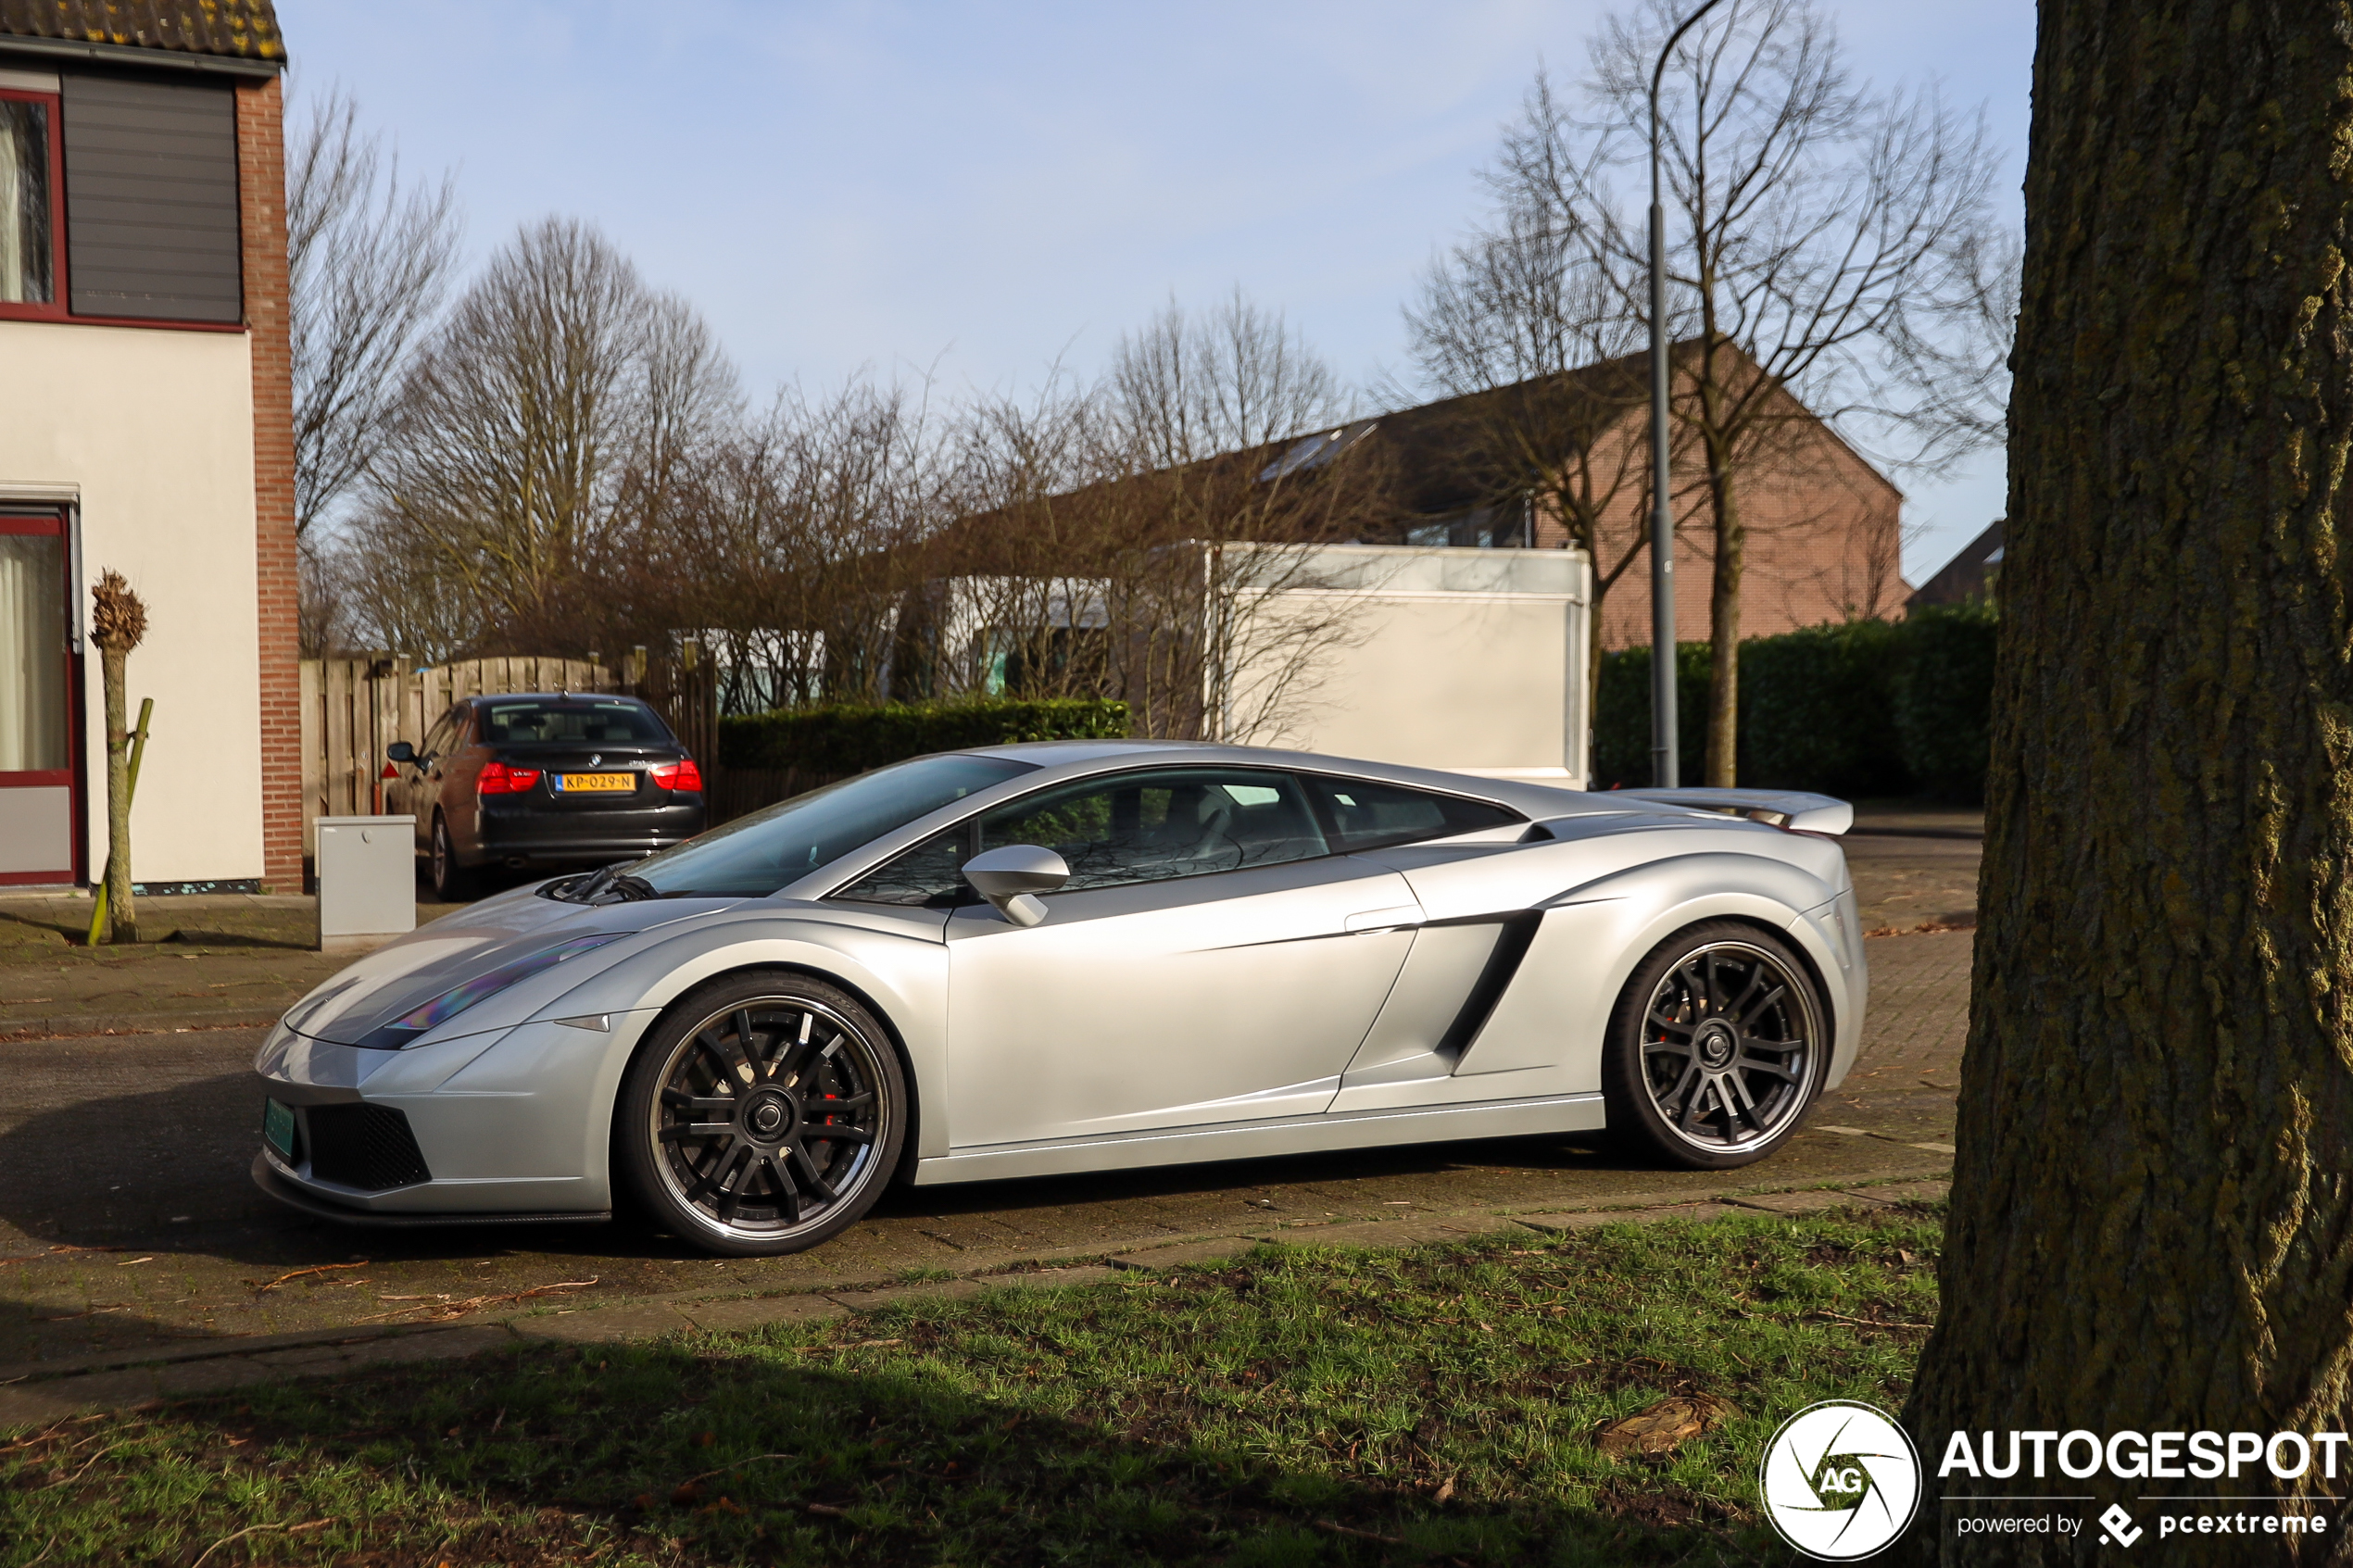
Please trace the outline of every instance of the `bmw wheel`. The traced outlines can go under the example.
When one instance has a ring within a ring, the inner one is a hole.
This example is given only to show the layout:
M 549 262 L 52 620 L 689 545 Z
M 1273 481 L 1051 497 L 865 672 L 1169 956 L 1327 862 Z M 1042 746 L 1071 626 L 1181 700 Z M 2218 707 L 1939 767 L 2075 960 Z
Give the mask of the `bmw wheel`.
M 711 1252 L 742 1257 L 801 1251 L 832 1236 L 862 1217 L 886 1189 L 900 1158 L 909 1114 L 906 1081 L 896 1050 L 877 1021 L 847 993 L 798 973 L 770 971 L 726 977 L 685 997 L 640 1047 L 624 1085 L 617 1129 L 619 1160 L 640 1198 L 665 1227 Z
M 436 810 L 433 824 L 430 847 L 430 872 L 434 893 L 437 901 L 446 903 L 465 902 L 473 896 L 475 877 L 459 862 L 446 819 Z
M 1612 1019 L 1603 1080 L 1609 1126 L 1672 1163 L 1701 1169 L 1726 1169 L 1757 1161 L 1792 1136 L 1822 1083 L 1831 1047 L 1826 1009 L 1807 966 L 1782 940 L 1755 926 L 1716 921 L 1687 929 L 1655 951 L 1630 977 Z

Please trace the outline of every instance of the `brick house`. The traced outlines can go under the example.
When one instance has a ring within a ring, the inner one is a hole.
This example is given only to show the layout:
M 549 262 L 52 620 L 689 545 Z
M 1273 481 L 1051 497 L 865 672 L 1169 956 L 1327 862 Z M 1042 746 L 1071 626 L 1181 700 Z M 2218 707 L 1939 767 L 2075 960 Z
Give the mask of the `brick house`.
M 1571 373 L 1390 413 L 1365 427 L 1395 446 L 1406 516 L 1399 535 L 1406 543 L 1559 548 L 1569 539 L 1556 509 L 1520 502 L 1513 493 L 1531 458 L 1567 464 L 1579 446 L 1602 523 L 1594 568 L 1598 577 L 1625 562 L 1648 533 L 1648 358 L 1646 354 L 1609 360 Z M 1764 423 L 1768 434 L 1743 468 L 1739 499 L 1746 528 L 1742 635 L 1759 636 L 1854 617 L 1900 617 L 1910 591 L 1900 576 L 1902 492 L 1821 420 L 1787 393 L 1775 393 Z M 1677 493 L 1676 610 L 1680 638 L 1707 637 L 1714 550 L 1696 456 L 1678 449 L 1674 466 Z M 1604 652 L 1650 643 L 1650 563 L 1645 550 L 1604 592 L 1598 643 Z
M 134 815 L 135 875 L 146 889 L 301 887 L 296 549 L 281 83 L 285 54 L 270 0 L 0 0 L 0 885 L 90 884 L 104 865 L 104 721 L 97 652 L 86 638 L 91 586 L 104 569 L 121 571 L 148 605 L 149 633 L 130 661 L 129 695 L 157 704 Z

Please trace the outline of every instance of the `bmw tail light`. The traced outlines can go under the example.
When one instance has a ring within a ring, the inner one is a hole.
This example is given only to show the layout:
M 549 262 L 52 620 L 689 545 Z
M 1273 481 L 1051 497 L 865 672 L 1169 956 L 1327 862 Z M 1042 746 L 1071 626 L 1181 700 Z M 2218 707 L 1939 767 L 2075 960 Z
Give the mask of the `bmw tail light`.
M 514 767 L 494 760 L 484 765 L 480 772 L 477 784 L 478 793 L 483 796 L 522 793 L 535 787 L 541 776 L 541 770 Z
M 661 789 L 700 793 L 703 786 L 698 764 L 690 759 L 673 763 L 658 764 L 648 770 L 651 780 Z

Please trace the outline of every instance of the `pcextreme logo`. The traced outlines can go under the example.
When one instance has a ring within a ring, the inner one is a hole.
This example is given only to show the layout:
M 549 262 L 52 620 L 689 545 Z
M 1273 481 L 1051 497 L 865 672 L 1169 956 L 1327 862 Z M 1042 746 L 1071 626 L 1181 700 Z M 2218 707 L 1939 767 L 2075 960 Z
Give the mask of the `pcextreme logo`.
M 1921 1495 L 1921 1463 L 1908 1435 L 1886 1412 L 1856 1401 L 1831 1400 L 1806 1407 L 1783 1423 L 1767 1448 L 1760 1471 L 1760 1493 L 1768 1518 L 1789 1546 L 1816 1561 L 1850 1562 L 1872 1556 L 1893 1543 L 1912 1521 Z

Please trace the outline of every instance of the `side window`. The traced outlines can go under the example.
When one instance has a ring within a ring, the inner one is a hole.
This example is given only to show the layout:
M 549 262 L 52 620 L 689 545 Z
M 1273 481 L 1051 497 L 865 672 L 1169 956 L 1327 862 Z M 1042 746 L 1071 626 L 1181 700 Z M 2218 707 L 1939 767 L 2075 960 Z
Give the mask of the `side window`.
M 421 754 L 434 759 L 446 757 L 452 748 L 450 744 L 455 725 L 456 710 L 446 714 L 431 727 L 418 748 Z
M 1197 875 L 1319 857 L 1332 852 L 1298 781 L 1290 775 L 1253 770 L 1153 770 L 1089 780 L 1018 800 L 920 845 L 834 895 L 849 900 L 937 908 L 979 901 L 963 882 L 961 868 L 975 853 L 1015 844 L 1037 844 L 1060 852 L 1072 872 L 1066 891 Z
M 968 822 L 911 849 L 831 896 L 839 899 L 911 907 L 949 908 L 979 899 L 966 889 L 960 868 L 972 857 L 973 824 Z
M 1326 816 L 1337 852 L 1346 853 L 1424 841 L 1508 825 L 1524 821 L 1518 814 L 1491 804 L 1403 786 L 1354 779 L 1311 777 L 1305 782 Z
M 1090 780 L 1010 804 L 980 819 L 976 850 L 1026 843 L 1054 848 L 1073 872 L 1066 887 L 1075 890 L 1197 875 L 1318 857 L 1331 852 L 1297 780 L 1287 774 L 1252 770 L 1189 769 L 1145 771 Z

